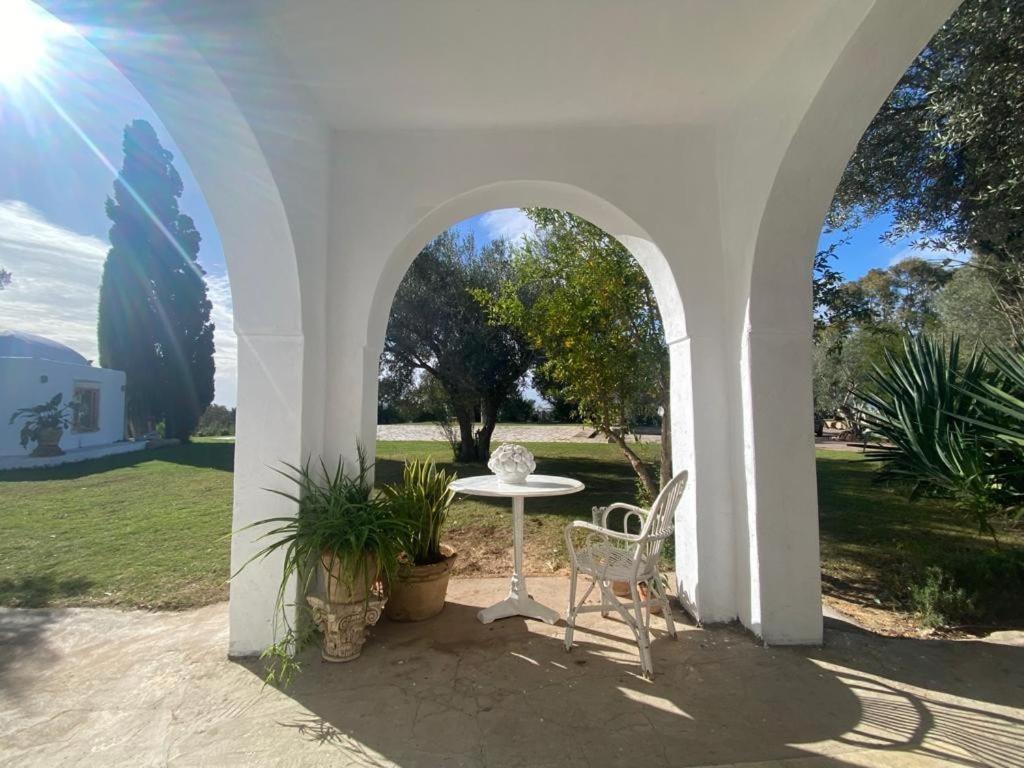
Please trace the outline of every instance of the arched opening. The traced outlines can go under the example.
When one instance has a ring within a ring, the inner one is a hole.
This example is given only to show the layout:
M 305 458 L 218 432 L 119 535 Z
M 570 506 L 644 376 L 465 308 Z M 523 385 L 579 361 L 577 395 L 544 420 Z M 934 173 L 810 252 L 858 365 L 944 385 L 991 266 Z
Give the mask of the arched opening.
M 694 457 L 690 347 L 686 334 L 686 322 L 677 276 L 655 242 L 637 223 L 611 204 L 577 187 L 560 183 L 529 181 L 513 181 L 484 186 L 455 197 L 424 216 L 396 247 L 384 266 L 372 301 L 367 331 L 366 361 L 374 360 L 372 372 L 364 371 L 364 391 L 362 407 L 362 442 L 372 446 L 377 430 L 378 383 L 376 362 L 384 349 L 389 314 L 401 280 L 422 248 L 438 233 L 489 211 L 534 206 L 568 211 L 598 227 L 623 246 L 643 270 L 655 295 L 671 367 L 671 405 L 668 409 L 672 426 L 672 462 L 677 466 L 692 466 Z M 681 559 L 677 581 L 684 604 L 695 610 L 697 586 L 694 531 L 696 511 L 695 494 L 690 494 L 677 518 L 677 544 L 689 557 Z M 720 590 L 730 588 L 730 584 L 718 584 Z M 699 488 L 699 475 L 692 481 Z
M 86 57 L 107 61 L 106 93 L 90 92 L 92 111 L 122 92 L 134 92 L 131 102 L 151 121 L 186 173 L 187 203 L 184 214 L 208 207 L 209 213 L 200 218 L 201 234 L 224 254 L 207 279 L 215 300 L 216 321 L 221 329 L 221 352 L 235 350 L 239 444 L 234 458 L 233 529 L 240 528 L 270 507 L 289 515 L 294 507 L 284 499 L 273 501 L 260 489 L 276 483 L 271 466 L 284 457 L 298 462 L 312 431 L 303 436 L 303 388 L 317 382 L 315 370 L 304 378 L 304 325 L 296 250 L 277 179 L 250 123 L 236 99 L 189 39 L 159 9 L 121 7 L 104 13 L 103 24 L 98 26 L 95 10 L 75 3 L 43 2 L 44 11 L 28 11 L 54 21 L 61 46 L 51 63 L 61 70 L 59 81 L 36 80 L 34 96 L 63 120 L 68 139 L 88 145 L 113 178 L 119 166 L 120 127 L 100 141 L 92 133 L 126 105 L 80 120 L 63 104 Z M 270 609 L 276 584 L 273 577 L 253 571 L 232 582 L 232 653 L 249 653 L 263 646 L 270 635 Z M 216 577 L 219 583 L 253 554 L 253 537 L 233 537 L 232 567 Z M 106 245 L 98 236 L 87 243 L 86 253 L 101 265 Z M 102 195 L 110 192 L 108 181 L 95 208 L 102 214 Z M 221 392 L 233 384 L 221 376 Z M 4 109 L 16 109 L 13 100 L 5 99 Z M 87 88 L 101 88 L 95 79 Z
M 812 386 L 812 266 L 827 209 L 845 167 L 871 121 L 898 80 L 957 3 L 929 5 L 926 19 L 917 11 L 876 7 L 866 14 L 821 85 L 807 102 L 807 110 L 779 150 L 779 166 L 773 170 L 754 239 L 748 244 L 749 284 L 740 299 L 744 325 L 740 335 L 740 379 L 742 390 L 747 514 L 739 521 L 761 555 L 749 564 L 752 590 L 741 602 L 741 610 L 762 624 L 765 638 L 780 643 L 819 638 L 817 608 L 821 563 L 818 506 L 820 497 L 823 515 L 833 515 L 837 504 L 850 504 L 849 498 L 831 503 L 826 494 L 837 493 L 833 471 L 815 473 L 814 443 L 808 438 L 814 416 Z M 826 579 L 837 579 L 837 571 L 826 568 Z M 770 398 L 764 396 L 766 388 L 774 390 Z

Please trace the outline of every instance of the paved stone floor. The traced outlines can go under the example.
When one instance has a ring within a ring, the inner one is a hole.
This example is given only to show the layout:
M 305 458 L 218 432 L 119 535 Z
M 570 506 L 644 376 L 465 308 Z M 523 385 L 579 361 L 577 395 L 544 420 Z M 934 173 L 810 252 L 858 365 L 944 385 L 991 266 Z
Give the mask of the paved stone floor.
M 822 648 L 763 648 L 737 627 L 683 628 L 675 643 L 660 633 L 653 649 L 658 674 L 653 683 L 638 677 L 635 656 L 619 622 L 590 614 L 572 653 L 562 651 L 559 628 L 513 618 L 484 627 L 474 619 L 476 609 L 504 596 L 504 579 L 453 581 L 444 613 L 415 626 L 383 623 L 376 628 L 360 660 L 335 666 L 312 657 L 306 671 L 288 692 L 262 687 L 257 663 L 226 660 L 226 605 L 176 613 L 121 612 L 103 609 L 0 611 L 0 764 L 22 766 L 93 765 L 322 766 L 675 766 L 736 764 L 766 766 L 1024 766 L 1024 646 L 1019 633 L 1005 633 L 999 643 L 884 639 L 832 624 Z M 542 601 L 561 608 L 567 587 L 564 578 L 531 579 L 531 592 Z

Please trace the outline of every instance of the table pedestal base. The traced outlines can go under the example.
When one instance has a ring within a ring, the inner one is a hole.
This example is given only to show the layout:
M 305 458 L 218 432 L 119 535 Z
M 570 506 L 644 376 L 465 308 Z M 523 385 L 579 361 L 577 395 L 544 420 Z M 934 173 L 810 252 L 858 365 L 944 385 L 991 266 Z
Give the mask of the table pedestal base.
M 557 612 L 539 603 L 528 596 L 511 594 L 507 598 L 487 608 L 480 610 L 477 615 L 479 621 L 484 624 L 488 624 L 496 620 L 516 616 L 521 616 L 543 621 L 553 625 L 559 620 L 560 616 Z

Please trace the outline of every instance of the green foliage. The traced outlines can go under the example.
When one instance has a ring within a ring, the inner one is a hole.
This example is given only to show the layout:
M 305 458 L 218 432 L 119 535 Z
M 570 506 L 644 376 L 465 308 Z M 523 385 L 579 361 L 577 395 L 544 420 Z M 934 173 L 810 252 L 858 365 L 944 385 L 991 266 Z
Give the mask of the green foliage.
M 521 392 L 517 391 L 508 398 L 499 410 L 498 421 L 508 423 L 525 423 L 537 420 L 537 409 L 533 402 L 524 396 Z
M 196 436 L 233 436 L 235 432 L 236 409 L 211 403 L 204 412 L 197 425 L 195 432 Z
M 387 375 L 410 378 L 413 371 L 422 371 L 436 380 L 445 391 L 460 429 L 460 459 L 464 461 L 485 461 L 489 454 L 490 440 L 499 409 L 509 395 L 517 391 L 519 381 L 533 363 L 533 353 L 523 333 L 508 324 L 489 322 L 488 315 L 475 296 L 493 294 L 508 272 L 507 245 L 497 240 L 478 253 L 472 237 L 461 238 L 452 230 L 437 237 L 422 250 L 406 274 L 394 298 L 380 367 Z M 476 408 L 481 409 L 482 428 L 474 433 Z
M 153 127 L 144 120 L 134 120 L 124 129 L 124 163 L 105 208 L 112 225 L 110 232 L 111 247 L 104 265 L 100 291 L 98 334 L 101 365 L 127 372 L 126 396 L 129 425 L 135 435 L 147 433 L 157 421 L 164 420 L 167 437 L 188 439 L 213 396 L 214 352 L 211 309 L 202 270 L 197 261 L 201 238 L 191 219 L 178 210 L 183 183 L 173 165 L 173 155 L 161 146 Z
M 38 442 L 41 432 L 68 428 L 78 408 L 78 404 L 74 401 L 62 406 L 63 394 L 59 392 L 48 401 L 42 404 L 15 410 L 9 418 L 9 425 L 13 425 L 19 419 L 24 420 L 20 432 L 20 443 L 22 448 L 26 448 L 30 442 Z
M 323 567 L 329 580 L 335 572 L 350 587 L 358 583 L 370 586 L 382 577 L 386 580 L 394 578 L 403 544 L 408 538 L 409 522 L 397 517 L 383 498 L 374 494 L 370 478 L 371 468 L 361 447 L 358 452 L 358 471 L 351 476 L 341 461 L 331 470 L 321 458 L 318 472 L 311 468 L 310 461 L 300 467 L 285 463 L 285 469 L 277 471 L 297 486 L 294 492 L 270 489 L 276 494 L 296 503 L 299 510 L 295 516 L 264 519 L 242 529 L 267 528 L 260 538 L 269 542 L 241 567 L 277 552 L 283 552 L 282 577 L 277 596 L 278 627 L 284 631 L 263 654 L 267 662 L 267 683 L 287 685 L 299 668 L 295 656 L 313 637 L 301 621 L 297 628 L 286 618 L 286 592 L 290 579 L 296 578 L 300 603 L 295 606 L 301 618 L 306 610 L 302 599 L 312 588 L 316 575 Z
M 868 454 L 882 462 L 883 476 L 909 482 L 912 487 L 912 498 L 924 494 L 939 494 L 952 497 L 965 512 L 973 516 L 981 530 L 994 534 L 991 518 L 1004 505 L 1008 467 L 994 455 L 991 447 L 970 424 L 983 413 L 973 392 L 984 386 L 986 375 L 982 358 L 974 352 L 961 361 L 958 339 L 953 338 L 945 351 L 937 342 L 922 336 L 905 340 L 902 354 L 885 353 L 885 367 L 877 368 L 873 375 L 874 391 L 859 393 L 863 402 L 861 416 L 878 444 Z
M 849 229 L 865 217 L 885 213 L 894 217 L 888 237 L 894 241 L 924 233 L 920 246 L 977 254 L 999 297 L 1001 309 L 1019 337 L 1024 329 L 1024 122 L 1019 118 L 1024 102 L 1024 3 L 989 0 L 965 0 L 908 69 L 870 125 L 847 166 L 832 203 L 827 223 L 834 229 Z
M 1005 313 L 1000 309 L 996 292 L 989 277 L 975 265 L 976 260 L 972 259 L 968 264 L 956 270 L 942 291 L 935 297 L 934 308 L 938 326 L 947 334 L 955 333 L 966 347 L 978 349 L 1012 344 L 1013 332 Z
M 976 611 L 972 601 L 965 590 L 957 585 L 937 565 L 927 568 L 922 581 L 911 585 L 909 592 L 910 604 L 915 612 L 919 614 L 922 623 L 925 627 L 934 628 L 965 623 L 975 617 Z
M 622 244 L 596 226 L 572 214 L 549 209 L 531 208 L 526 212 L 538 229 L 538 239 L 526 239 L 515 248 L 510 273 L 495 298 L 477 294 L 489 306 L 493 320 L 519 329 L 544 356 L 539 367 L 543 374 L 563 387 L 565 397 L 575 403 L 580 416 L 616 440 L 649 490 L 656 494 L 657 485 L 646 468 L 622 438 L 622 429 L 635 423 L 639 417 L 651 416 L 666 399 L 668 391 L 668 356 L 660 314 L 647 276 Z
M 992 379 L 983 379 L 979 381 L 965 381 L 963 385 L 966 392 L 977 400 L 986 415 L 967 419 L 972 424 L 981 428 L 1006 450 L 1013 454 L 1011 460 L 1020 467 L 1017 476 L 1024 470 L 1024 347 L 1014 350 L 997 348 L 988 351 L 988 358 L 995 368 L 996 376 Z
M 813 391 L 815 412 L 825 418 L 849 415 L 856 405 L 855 393 L 871 390 L 871 375 L 876 366 L 884 364 L 886 351 L 895 351 L 901 348 L 903 337 L 892 328 L 874 325 L 852 330 L 846 338 L 840 339 L 840 331 L 832 327 L 825 329 L 815 341 L 813 352 Z
M 456 478 L 455 474 L 437 468 L 432 460 L 412 460 L 404 463 L 402 483 L 385 485 L 382 492 L 396 519 L 407 522 L 408 533 L 402 548 L 414 565 L 429 565 L 443 560 L 440 544 L 441 529 L 445 524 L 454 495 L 449 486 Z

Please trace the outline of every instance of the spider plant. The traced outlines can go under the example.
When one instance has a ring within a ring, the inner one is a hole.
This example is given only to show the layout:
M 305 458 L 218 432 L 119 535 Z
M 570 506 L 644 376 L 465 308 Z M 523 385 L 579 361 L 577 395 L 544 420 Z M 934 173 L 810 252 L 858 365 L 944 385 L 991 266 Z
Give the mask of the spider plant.
M 455 479 L 455 474 L 438 469 L 432 460 L 405 462 L 402 483 L 385 485 L 383 493 L 396 518 L 407 522 L 408 528 L 404 545 L 404 551 L 413 565 L 429 565 L 444 560 L 440 542 L 441 530 L 446 520 L 454 495 L 449 486 Z
M 371 467 L 363 450 L 358 448 L 358 472 L 350 474 L 341 460 L 332 470 L 321 458 L 318 470 L 313 469 L 308 460 L 302 467 L 286 463 L 278 472 L 294 484 L 294 491 L 267 489 L 296 503 L 298 508 L 295 516 L 264 519 L 242 529 L 267 528 L 260 538 L 269 542 L 243 565 L 283 551 L 283 566 L 276 604 L 275 642 L 262 655 L 268 661 L 266 682 L 287 685 L 299 669 L 295 655 L 312 640 L 313 631 L 297 630 L 286 612 L 288 585 L 293 577 L 297 582 L 299 598 L 296 608 L 302 613 L 306 610 L 302 598 L 313 589 L 317 573 L 323 568 L 329 590 L 333 579 L 343 579 L 350 588 L 361 588 L 364 602 L 368 606 L 370 587 L 380 578 L 391 578 L 396 571 L 399 555 L 407 538 L 409 523 L 394 514 L 391 507 L 382 497 L 374 495 L 370 474 Z M 277 641 L 277 630 L 282 628 L 284 637 Z

